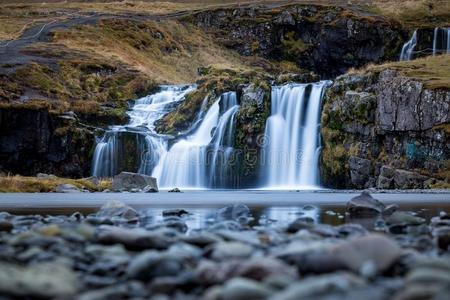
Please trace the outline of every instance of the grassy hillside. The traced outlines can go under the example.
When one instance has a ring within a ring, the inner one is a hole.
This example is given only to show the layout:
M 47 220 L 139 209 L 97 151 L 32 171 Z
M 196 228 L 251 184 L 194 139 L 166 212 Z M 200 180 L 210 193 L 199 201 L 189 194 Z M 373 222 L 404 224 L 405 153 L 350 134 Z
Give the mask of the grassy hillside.
M 17 38 L 27 28 L 33 25 L 42 24 L 58 19 L 65 19 L 90 12 L 122 14 L 163 14 L 179 12 L 188 12 L 228 6 L 264 5 L 273 6 L 296 3 L 330 5 L 339 5 L 349 7 L 363 11 L 384 15 L 395 19 L 412 28 L 450 25 L 450 0 L 407 0 L 403 1 L 389 0 L 355 0 L 351 1 L 343 0 L 295 0 L 291 1 L 283 0 L 245 0 L 241 1 L 233 0 L 172 0 L 162 1 L 142 0 L 108 1 L 97 0 L 91 1 L 59 1 L 55 0 L 45 1 L 24 1 L 0 0 L 0 40 Z

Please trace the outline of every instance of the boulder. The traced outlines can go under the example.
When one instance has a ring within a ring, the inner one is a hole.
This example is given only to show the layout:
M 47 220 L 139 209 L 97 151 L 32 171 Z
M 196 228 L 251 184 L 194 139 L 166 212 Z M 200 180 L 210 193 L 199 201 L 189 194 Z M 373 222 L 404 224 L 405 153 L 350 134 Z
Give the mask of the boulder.
M 136 173 L 126 172 L 122 172 L 113 178 L 112 189 L 115 191 L 130 191 L 133 189 L 145 189 L 143 188 L 158 190 L 157 182 L 156 178 L 146 175 Z
M 365 188 L 369 187 L 368 184 L 371 172 L 371 161 L 367 159 L 359 158 L 360 157 L 351 156 L 349 160 L 350 173 L 351 179 L 352 184 L 356 187 L 361 188 Z
M 103 205 L 97 213 L 96 215 L 97 217 L 106 218 L 112 218 L 117 217 L 122 218 L 128 221 L 133 221 L 138 219 L 139 215 L 137 211 L 136 210 L 120 201 L 112 200 L 113 201 L 109 201 Z
M 378 234 L 371 234 L 353 239 L 348 242 L 337 245 L 332 250 L 332 252 L 338 261 L 342 262 L 347 268 L 362 275 L 371 277 L 389 268 L 401 255 L 402 251 L 398 244 L 393 240 L 382 235 Z
M 385 207 L 383 203 L 378 200 L 373 198 L 368 192 L 364 191 L 360 195 L 353 198 L 348 202 L 346 208 L 346 212 L 350 214 L 353 217 L 367 217 L 374 216 L 378 215 L 382 213 Z
M 78 193 L 82 191 L 75 186 L 71 184 L 61 184 L 57 186 L 56 185 L 55 192 L 60 193 Z
M 18 298 L 57 298 L 66 298 L 72 296 L 77 293 L 78 285 L 77 275 L 64 264 L 55 262 L 49 263 L 41 263 L 26 267 L 8 263 L 0 262 L 0 294 L 5 295 L 12 295 Z
M 242 278 L 237 277 L 230 280 L 226 282 L 222 290 L 220 299 L 227 300 L 243 300 L 252 299 L 256 300 L 261 299 L 266 299 L 275 292 L 268 287 L 261 283 L 253 280 Z
M 425 182 L 428 178 L 428 177 L 421 175 L 417 173 L 405 170 L 397 169 L 396 171 L 395 169 L 394 180 L 395 186 L 396 188 L 405 189 L 419 189 L 423 188 L 424 180 Z

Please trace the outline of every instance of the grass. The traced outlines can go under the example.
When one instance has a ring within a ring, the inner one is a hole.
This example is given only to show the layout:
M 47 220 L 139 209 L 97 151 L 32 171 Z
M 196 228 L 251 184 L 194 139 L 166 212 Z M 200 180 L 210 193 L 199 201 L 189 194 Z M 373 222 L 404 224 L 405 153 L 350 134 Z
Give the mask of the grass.
M 213 64 L 222 64 L 232 68 L 249 68 L 243 58 L 232 51 L 218 45 L 206 34 L 192 25 L 175 21 L 153 22 L 138 22 L 123 20 L 104 20 L 97 26 L 86 26 L 75 28 L 69 31 L 61 31 L 56 33 L 53 42 L 63 44 L 71 49 L 92 52 L 106 60 L 114 59 L 128 65 L 160 83 L 183 83 L 195 81 L 198 77 L 197 68 Z
M 378 65 L 369 65 L 362 69 L 358 70 L 350 70 L 350 73 L 364 73 L 369 71 L 374 72 L 380 72 L 387 69 L 394 70 L 407 77 L 412 78 L 424 83 L 424 86 L 429 89 L 443 89 L 450 90 L 450 55 L 439 55 L 437 56 L 430 56 L 410 61 L 398 62 L 394 62 Z
M 7 175 L 5 176 L 0 176 L 0 192 L 25 192 L 29 193 L 38 192 L 54 192 L 57 186 L 61 184 L 71 184 L 81 189 L 86 189 L 90 191 L 100 191 L 111 188 L 112 184 L 112 179 L 100 179 L 98 186 L 86 179 L 70 179 L 57 177 L 47 178 L 28 177 L 16 175 Z
M 386 0 L 374 0 L 373 3 L 372 10 L 374 8 L 376 12 L 395 19 L 407 26 L 413 28 L 448 26 L 450 25 L 450 1 L 446 0 L 406 0 L 402 1 Z
M 295 1 L 277 0 L 249 0 L 245 1 L 229 0 L 178 0 L 156 1 L 129 0 L 123 1 L 44 1 L 26 1 L 20 2 L 4 0 L 0 5 L 0 40 L 18 38 L 23 30 L 33 25 L 42 24 L 58 19 L 70 18 L 82 14 L 93 12 L 120 14 L 168 14 L 181 11 L 190 12 L 227 7 L 244 6 L 250 4 L 308 4 L 342 6 L 349 7 L 372 14 L 383 15 L 397 20 L 410 27 L 420 27 L 443 26 L 449 25 L 450 15 L 450 2 L 446 0 L 408 0 L 404 1 L 390 0 L 375 0 L 371 1 L 359 0 L 348 1 L 324 0 L 299 0 Z

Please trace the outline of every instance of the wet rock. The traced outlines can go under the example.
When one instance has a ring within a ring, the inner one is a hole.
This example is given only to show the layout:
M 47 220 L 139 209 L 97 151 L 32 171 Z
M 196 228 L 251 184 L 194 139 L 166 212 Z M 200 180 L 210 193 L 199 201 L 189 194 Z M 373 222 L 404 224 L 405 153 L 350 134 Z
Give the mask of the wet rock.
M 436 241 L 437 246 L 442 250 L 446 251 L 449 249 L 450 243 L 450 226 L 446 226 L 444 227 L 437 228 L 433 231 L 433 235 Z
M 314 221 L 312 218 L 306 217 L 300 217 L 293 222 L 289 224 L 286 230 L 287 232 L 291 233 L 295 233 L 300 230 L 305 229 L 311 229 L 314 225 Z
M 119 217 L 124 219 L 128 221 L 137 221 L 139 217 L 139 213 L 136 210 L 129 206 L 123 203 L 123 202 L 112 200 L 113 201 L 109 201 L 103 205 L 97 213 L 96 216 L 102 218 L 110 218 Z
M 359 224 L 344 224 L 337 227 L 339 234 L 345 237 L 349 237 L 362 236 L 367 234 L 369 232 L 364 227 Z
M 422 257 L 407 274 L 406 277 L 405 288 L 395 295 L 395 300 L 429 299 L 438 299 L 450 284 L 450 263 L 447 259 L 435 258 L 424 258 Z
M 172 216 L 176 216 L 181 217 L 185 215 L 189 214 L 186 210 L 182 209 L 168 209 L 163 211 L 162 214 L 165 217 Z
M 242 278 L 234 278 L 226 282 L 221 292 L 221 299 L 226 300 L 243 300 L 254 299 L 256 300 L 261 299 L 265 299 L 273 294 L 273 290 L 266 286 L 256 281 L 248 279 Z
M 170 193 L 179 193 L 182 191 L 178 188 L 174 188 L 168 191 Z
M 375 216 L 381 214 L 385 207 L 385 205 L 376 199 L 373 198 L 368 192 L 364 191 L 360 195 L 353 198 L 347 203 L 346 207 L 346 211 L 353 217 L 366 217 Z
M 130 263 L 126 271 L 126 273 L 129 278 L 136 279 L 143 281 L 148 281 L 156 277 L 172 276 L 176 276 L 183 269 L 182 262 L 177 258 L 173 256 L 167 256 L 162 253 L 154 251 L 144 251 L 135 257 Z
M 142 189 L 142 192 L 147 193 L 154 193 L 159 192 L 157 191 L 159 190 L 154 187 L 150 185 L 148 185 Z
M 165 218 L 164 222 L 164 226 L 174 229 L 181 233 L 183 233 L 187 232 L 188 228 L 188 227 L 184 221 L 181 218 L 173 216 L 171 217 Z
M 390 225 L 394 224 L 411 225 L 420 225 L 424 223 L 425 223 L 425 219 L 418 217 L 415 216 L 407 212 L 397 211 L 392 214 L 386 219 L 386 223 Z
M 211 258 L 219 261 L 228 259 L 233 258 L 246 258 L 251 256 L 254 251 L 253 247 L 243 243 L 239 242 L 221 242 L 213 245 L 211 252 Z
M 243 228 L 241 224 L 235 221 L 230 220 L 226 221 L 218 222 L 211 226 L 210 228 L 212 231 L 221 230 L 239 231 Z
M 260 246 L 261 242 L 257 233 L 257 232 L 249 230 L 236 231 L 228 230 L 215 230 L 214 233 L 216 234 L 227 241 L 231 241 L 240 242 L 247 244 L 249 244 L 255 246 Z
M 63 264 L 57 263 L 48 263 L 36 264 L 32 266 L 24 267 L 3 262 L 0 262 L 0 293 L 19 297 L 23 297 L 27 296 L 47 298 L 62 297 L 70 297 L 77 293 L 78 289 L 78 281 L 75 273 Z
M 391 205 L 387 205 L 383 212 L 383 216 L 389 216 L 391 215 L 399 209 L 399 206 L 396 204 L 389 204 Z
M 240 204 L 236 204 L 222 208 L 217 211 L 216 217 L 217 221 L 233 220 L 243 224 L 247 223 L 250 216 L 250 210 L 246 205 Z
M 157 191 L 158 189 L 156 178 L 146 175 L 128 172 L 121 172 L 121 173 L 113 177 L 112 189 L 115 191 L 130 191 L 133 189 L 143 189 L 149 186 Z
M 55 192 L 60 193 L 78 193 L 82 191 L 75 186 L 71 184 L 59 184 L 61 185 L 57 185 L 55 189 Z
M 216 235 L 212 233 L 206 232 L 201 232 L 199 233 L 192 233 L 186 236 L 183 236 L 182 239 L 184 242 L 201 247 L 205 247 L 221 241 L 223 240 Z
M 332 249 L 332 252 L 339 261 L 343 263 L 346 267 L 355 272 L 367 276 L 373 276 L 389 268 L 400 256 L 402 252 L 400 247 L 391 239 L 379 234 L 370 234 L 365 236 L 353 239 L 347 242 L 339 244 Z
M 241 277 L 250 278 L 255 280 L 260 281 L 270 276 L 281 276 L 285 277 L 296 278 L 297 274 L 296 269 L 288 265 L 281 260 L 275 258 L 267 257 L 262 258 L 252 258 L 239 263 L 237 267 L 232 273 L 233 277 L 237 276 Z
M 286 300 L 309 299 L 337 299 L 336 293 L 344 292 L 350 289 L 353 289 L 365 286 L 365 281 L 349 273 L 343 272 L 338 272 L 327 275 L 309 277 L 293 284 L 281 292 L 273 296 L 270 300 Z
M 0 232 L 8 232 L 12 231 L 14 227 L 12 223 L 8 221 L 2 220 L 0 220 Z
M 130 229 L 109 226 L 107 227 L 103 227 L 102 230 L 97 233 L 97 242 L 105 244 L 123 244 L 127 248 L 134 250 L 151 249 L 166 249 L 171 245 L 172 241 L 171 239 L 159 232 L 151 232 L 140 228 Z
M 122 299 L 141 299 L 146 298 L 147 292 L 145 288 L 142 283 L 135 281 L 129 281 L 131 282 L 122 283 L 106 287 L 102 289 L 84 292 L 75 299 L 80 300 L 99 300 Z

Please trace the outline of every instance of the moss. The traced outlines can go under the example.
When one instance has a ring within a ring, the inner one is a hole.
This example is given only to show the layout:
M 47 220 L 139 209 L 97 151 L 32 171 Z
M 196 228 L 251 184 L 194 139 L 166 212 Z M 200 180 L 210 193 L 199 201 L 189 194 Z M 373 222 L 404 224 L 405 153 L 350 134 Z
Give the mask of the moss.
M 178 132 L 188 129 L 190 125 L 194 120 L 204 100 L 208 93 L 208 91 L 204 89 L 198 89 L 186 95 L 185 100 L 173 111 L 167 114 L 161 119 L 157 121 L 156 126 L 156 130 L 163 133 L 170 134 L 175 134 Z
M 281 41 L 283 51 L 288 59 L 296 60 L 296 59 L 310 49 L 311 45 L 307 44 L 303 41 L 300 39 L 296 38 L 296 33 L 292 31 L 286 33 Z

